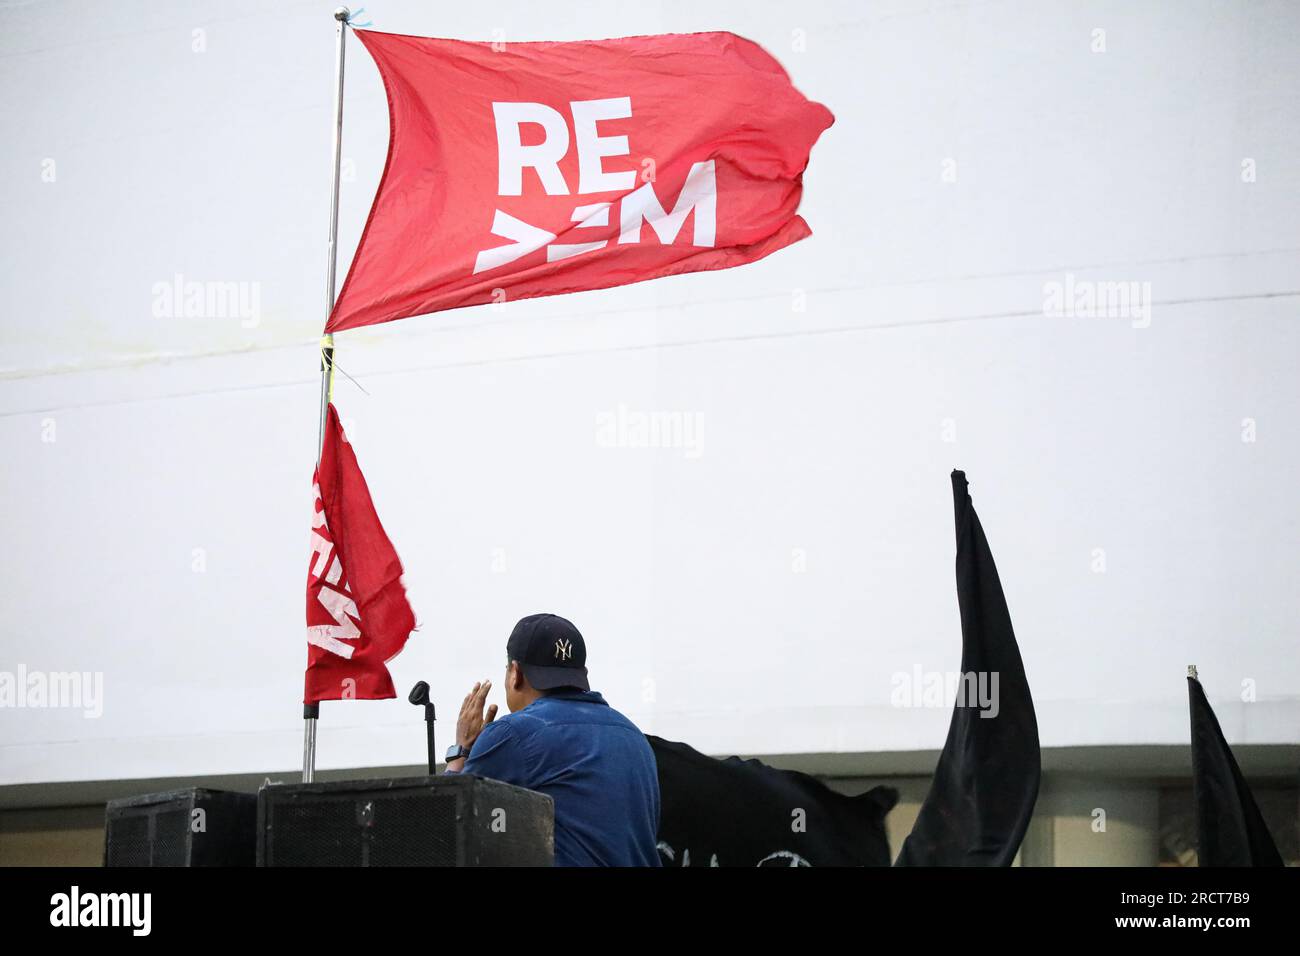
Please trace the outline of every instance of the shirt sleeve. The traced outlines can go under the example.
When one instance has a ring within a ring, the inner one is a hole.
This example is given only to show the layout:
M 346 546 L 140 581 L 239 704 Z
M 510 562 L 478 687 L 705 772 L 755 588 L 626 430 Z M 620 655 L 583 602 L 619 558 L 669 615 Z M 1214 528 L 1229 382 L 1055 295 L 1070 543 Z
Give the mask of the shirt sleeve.
M 528 787 L 529 767 L 523 744 L 508 722 L 493 722 L 484 726 L 474 744 L 461 772 L 489 778 L 518 786 Z

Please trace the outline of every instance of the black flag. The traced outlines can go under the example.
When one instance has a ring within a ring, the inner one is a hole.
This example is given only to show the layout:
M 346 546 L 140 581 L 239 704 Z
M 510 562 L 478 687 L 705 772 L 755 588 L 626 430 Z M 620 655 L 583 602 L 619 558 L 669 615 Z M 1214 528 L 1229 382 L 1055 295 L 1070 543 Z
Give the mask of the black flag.
M 1198 865 L 1202 867 L 1219 866 L 1284 866 L 1281 856 L 1271 836 L 1198 680 L 1188 676 L 1190 713 L 1193 791 L 1198 844 Z
M 1039 737 L 1031 695 L 994 560 L 968 491 L 964 472 L 952 472 L 956 534 L 956 577 L 963 643 L 961 681 L 948 736 L 920 814 L 895 863 L 899 866 L 1010 866 L 1021 843 L 1036 801 L 1040 780 Z
M 660 854 L 665 866 L 889 866 L 890 855 L 883 819 L 897 801 L 897 790 L 878 786 L 858 796 L 841 795 L 807 774 L 776 769 L 754 760 L 711 758 L 684 744 L 646 735 L 656 756 L 661 793 Z

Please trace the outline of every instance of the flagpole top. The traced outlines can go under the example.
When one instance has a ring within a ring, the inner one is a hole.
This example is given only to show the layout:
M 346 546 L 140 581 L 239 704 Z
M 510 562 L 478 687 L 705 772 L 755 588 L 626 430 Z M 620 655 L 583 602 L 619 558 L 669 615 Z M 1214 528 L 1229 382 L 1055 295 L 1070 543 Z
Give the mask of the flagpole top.
M 1193 679 L 1198 679 L 1198 674 L 1196 665 L 1188 665 L 1187 670 L 1187 674 L 1188 678 Z
M 335 20 L 346 22 L 351 15 L 350 11 L 347 7 L 341 6 L 335 9 L 333 16 Z

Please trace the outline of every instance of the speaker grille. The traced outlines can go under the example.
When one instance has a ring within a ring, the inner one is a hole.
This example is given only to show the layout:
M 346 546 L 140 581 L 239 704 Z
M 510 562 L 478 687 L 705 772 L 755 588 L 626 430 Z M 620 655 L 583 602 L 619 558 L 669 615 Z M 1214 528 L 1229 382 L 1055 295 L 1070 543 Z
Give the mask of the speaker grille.
M 361 834 L 357 826 L 353 801 L 345 796 L 314 802 L 289 801 L 272 803 L 268 817 L 269 864 L 280 866 L 354 866 L 361 859 L 362 847 Z
M 435 793 L 387 796 L 375 800 L 374 824 L 369 828 L 370 840 L 369 866 L 453 866 L 457 863 L 456 844 L 456 819 L 458 799 L 456 794 Z
M 189 865 L 188 854 L 188 842 L 191 814 L 186 806 L 173 807 L 160 807 L 154 818 L 155 833 L 153 858 L 150 865 L 157 867 L 183 867 Z
M 149 815 L 146 811 L 135 814 L 108 818 L 106 844 L 107 854 L 107 866 L 129 866 L 148 867 L 151 863 L 149 832 Z
M 549 797 L 491 780 L 465 775 L 356 781 L 296 785 L 268 784 L 259 793 L 258 865 L 265 866 L 410 866 L 553 865 L 553 803 Z M 502 821 L 509 817 L 510 831 L 489 827 L 493 814 L 499 812 Z
M 249 794 L 194 788 L 113 799 L 106 806 L 105 866 L 193 867 L 198 866 L 252 866 L 256 859 L 256 798 Z M 202 822 L 201 828 L 192 830 L 192 823 Z

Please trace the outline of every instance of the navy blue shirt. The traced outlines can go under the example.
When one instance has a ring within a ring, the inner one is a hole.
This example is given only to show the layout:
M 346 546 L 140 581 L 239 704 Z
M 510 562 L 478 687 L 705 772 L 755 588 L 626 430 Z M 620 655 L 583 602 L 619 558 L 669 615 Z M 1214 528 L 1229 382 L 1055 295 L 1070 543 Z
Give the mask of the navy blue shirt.
M 462 771 L 534 790 L 554 798 L 555 866 L 661 866 L 656 840 L 661 807 L 656 760 L 645 736 L 631 721 L 608 705 L 598 692 L 561 689 L 539 698 L 525 708 L 486 724 L 471 749 Z

